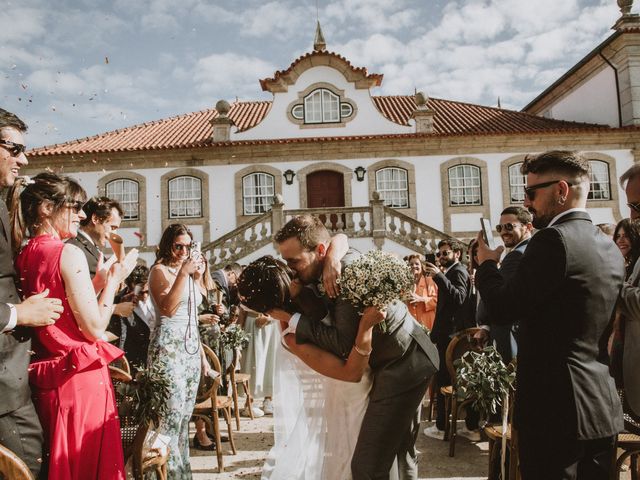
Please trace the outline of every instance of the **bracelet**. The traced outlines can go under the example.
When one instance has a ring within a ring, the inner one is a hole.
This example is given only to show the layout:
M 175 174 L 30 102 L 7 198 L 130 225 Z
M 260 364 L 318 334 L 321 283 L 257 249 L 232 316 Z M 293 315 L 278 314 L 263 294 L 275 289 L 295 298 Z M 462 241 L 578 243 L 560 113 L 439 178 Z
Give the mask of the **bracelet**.
M 353 348 L 358 354 L 365 357 L 369 356 L 372 352 L 372 348 L 367 351 L 361 349 L 355 344 L 354 343 Z

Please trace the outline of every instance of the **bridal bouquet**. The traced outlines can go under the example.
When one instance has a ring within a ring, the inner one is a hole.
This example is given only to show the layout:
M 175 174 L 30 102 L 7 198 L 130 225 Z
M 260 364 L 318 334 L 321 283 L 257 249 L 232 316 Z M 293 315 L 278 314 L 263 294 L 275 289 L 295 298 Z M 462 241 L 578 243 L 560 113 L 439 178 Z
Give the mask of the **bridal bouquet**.
M 389 304 L 398 300 L 403 301 L 409 298 L 414 286 L 414 276 L 404 261 L 391 254 L 377 250 L 372 250 L 363 255 L 345 267 L 339 282 L 342 296 L 359 307 L 365 307 L 372 306 L 378 309 L 383 309 Z M 380 325 L 381 330 L 386 331 L 386 324 L 384 320 Z

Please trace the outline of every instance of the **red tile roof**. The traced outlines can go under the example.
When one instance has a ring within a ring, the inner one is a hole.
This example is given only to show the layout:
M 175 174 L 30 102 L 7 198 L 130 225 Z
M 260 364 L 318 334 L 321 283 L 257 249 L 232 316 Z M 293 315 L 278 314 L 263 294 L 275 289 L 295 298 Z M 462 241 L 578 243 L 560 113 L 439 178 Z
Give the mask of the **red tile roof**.
M 299 75 L 306 70 L 315 66 L 324 65 L 331 65 L 341 71 L 347 79 L 361 85 L 361 89 L 365 84 L 367 89 L 376 86 L 380 86 L 383 78 L 383 74 L 369 74 L 365 67 L 355 67 L 344 57 L 334 52 L 322 51 L 315 50 L 305 54 L 294 60 L 290 66 L 284 70 L 276 71 L 273 77 L 259 80 L 263 91 L 279 92 L 286 91 L 289 85 L 294 84 Z
M 212 144 L 211 139 L 213 129 L 210 123 L 218 114 L 214 108 L 133 126 L 55 145 L 38 148 L 27 152 L 31 156 L 98 153 L 200 147 Z M 428 105 L 436 111 L 433 136 L 548 133 L 571 130 L 598 130 L 611 128 L 607 126 L 547 119 L 520 112 L 459 102 L 430 98 Z M 228 114 L 240 131 L 245 131 L 255 126 L 263 120 L 272 105 L 270 101 L 233 102 Z M 373 96 L 373 101 L 382 114 L 395 123 L 407 125 L 415 106 L 414 96 Z M 231 142 L 254 144 L 305 142 L 323 140 L 341 140 L 411 136 L 417 134 L 390 134 L 336 137 L 326 137 L 262 140 L 246 140 Z

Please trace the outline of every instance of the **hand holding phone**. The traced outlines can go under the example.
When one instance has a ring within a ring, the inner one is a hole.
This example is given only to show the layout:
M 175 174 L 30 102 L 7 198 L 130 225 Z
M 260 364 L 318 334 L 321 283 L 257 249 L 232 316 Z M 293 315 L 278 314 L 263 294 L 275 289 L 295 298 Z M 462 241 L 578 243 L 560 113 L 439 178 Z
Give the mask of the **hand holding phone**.
M 496 246 L 492 232 L 492 229 L 490 220 L 486 218 L 481 218 L 480 221 L 484 240 L 488 247 L 492 250 L 496 249 Z

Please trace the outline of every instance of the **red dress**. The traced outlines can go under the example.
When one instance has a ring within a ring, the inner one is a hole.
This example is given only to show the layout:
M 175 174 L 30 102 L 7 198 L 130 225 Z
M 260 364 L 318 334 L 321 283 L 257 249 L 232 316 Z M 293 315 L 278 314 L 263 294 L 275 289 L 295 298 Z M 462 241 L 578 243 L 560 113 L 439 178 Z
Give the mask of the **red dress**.
M 82 335 L 66 297 L 64 284 L 60 270 L 60 259 L 64 243 L 51 235 L 41 235 L 30 240 L 17 257 L 16 264 L 24 297 L 49 289 L 49 297 L 61 298 L 65 311 L 54 325 L 33 329 L 32 344 L 34 354 L 29 371 L 34 403 L 43 428 L 45 441 L 45 453 L 48 457 L 48 480 L 125 479 L 120 431 L 113 388 L 107 364 L 124 354 L 120 349 L 103 341 L 91 342 Z

